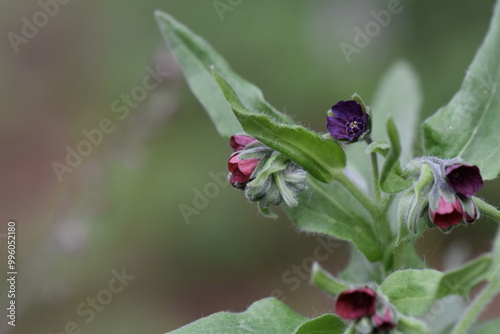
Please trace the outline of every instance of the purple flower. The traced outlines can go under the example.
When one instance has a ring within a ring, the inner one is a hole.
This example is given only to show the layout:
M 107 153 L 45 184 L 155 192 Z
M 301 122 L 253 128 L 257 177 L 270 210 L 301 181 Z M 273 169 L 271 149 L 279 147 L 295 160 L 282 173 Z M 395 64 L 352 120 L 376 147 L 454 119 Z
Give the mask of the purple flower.
M 370 126 L 369 115 L 365 112 L 360 104 L 352 99 L 348 101 L 340 101 L 331 108 L 333 116 L 327 116 L 327 127 L 332 137 L 338 140 L 343 140 L 353 142 L 357 141 L 362 135 L 368 131 Z
M 376 300 L 376 292 L 375 292 L 369 288 L 360 288 L 358 289 L 346 290 L 339 295 L 336 302 L 336 312 L 341 318 L 346 319 L 357 319 L 361 318 L 365 316 L 371 316 L 375 312 Z
M 250 136 L 244 135 L 232 135 L 230 139 L 230 146 L 233 148 L 235 152 L 241 150 L 254 143 L 258 142 L 256 139 Z
M 441 229 L 446 229 L 455 225 L 459 225 L 464 217 L 464 213 L 462 205 L 458 199 L 455 197 L 453 203 L 449 203 L 444 197 L 440 197 L 439 200 L 438 206 L 436 211 L 430 209 L 430 217 L 433 223 Z
M 240 153 L 235 151 L 231 156 L 228 162 L 228 170 L 230 173 L 229 178 L 229 182 L 235 187 L 241 189 L 245 189 L 246 185 L 252 178 L 252 174 L 258 164 L 261 160 L 252 158 L 248 159 L 239 159 Z
M 469 198 L 473 196 L 475 192 L 479 191 L 483 185 L 483 181 L 478 167 L 465 164 L 455 164 L 450 166 L 446 167 L 445 171 L 447 183 L 458 193 L 461 194 L 467 198 Z

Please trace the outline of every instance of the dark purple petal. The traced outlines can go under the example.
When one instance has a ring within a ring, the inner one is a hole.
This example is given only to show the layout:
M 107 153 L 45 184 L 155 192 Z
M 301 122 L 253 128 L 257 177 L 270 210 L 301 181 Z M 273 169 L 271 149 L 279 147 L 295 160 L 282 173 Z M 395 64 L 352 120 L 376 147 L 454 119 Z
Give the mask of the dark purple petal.
M 362 118 L 364 113 L 363 109 L 359 103 L 353 100 L 346 101 L 340 101 L 331 108 L 332 112 L 333 112 L 334 116 L 344 120 L 347 120 L 354 117 Z
M 376 293 L 372 290 L 368 288 L 361 288 L 359 289 L 347 290 L 340 294 L 336 302 L 336 312 L 341 318 L 346 319 L 358 319 L 365 316 L 371 316 L 375 311 L 375 307 Z
M 475 193 L 481 189 L 483 185 L 483 181 L 478 167 L 465 164 L 456 164 L 447 167 L 445 171 L 448 184 L 457 192 L 468 198 L 472 197 Z
M 430 217 L 433 223 L 442 229 L 446 229 L 452 226 L 457 225 L 461 223 L 464 216 L 463 210 L 459 200 L 455 198 L 453 203 L 448 203 L 444 197 L 440 197 L 438 207 L 436 211 L 430 210 Z
M 327 117 L 327 128 L 329 131 L 332 137 L 339 140 L 345 140 L 352 141 L 355 137 L 349 134 L 346 130 L 345 122 L 337 118 L 333 117 Z
M 368 114 L 364 112 L 361 106 L 358 102 L 353 100 L 349 101 L 341 101 L 332 107 L 333 116 L 327 116 L 327 127 L 332 137 L 338 140 L 357 141 L 357 139 L 367 131 L 369 126 L 369 118 Z

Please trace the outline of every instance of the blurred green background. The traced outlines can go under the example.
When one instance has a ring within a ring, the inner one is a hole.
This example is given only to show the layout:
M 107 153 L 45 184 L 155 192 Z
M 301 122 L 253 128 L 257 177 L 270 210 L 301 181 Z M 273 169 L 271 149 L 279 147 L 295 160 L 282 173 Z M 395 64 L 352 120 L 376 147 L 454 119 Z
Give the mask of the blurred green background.
M 295 285 L 285 278 L 300 276 L 290 271 L 312 255 L 318 244 L 316 237 L 299 233 L 280 211 L 280 219 L 270 222 L 259 215 L 254 205 L 246 203 L 243 194 L 225 185 L 217 185 L 212 176 L 224 173 L 231 150 L 226 140 L 219 138 L 205 113 L 189 91 L 177 65 L 162 40 L 152 13 L 158 9 L 168 12 L 209 41 L 242 76 L 259 85 L 271 103 L 317 131 L 324 131 L 325 111 L 337 101 L 359 92 L 369 104 L 380 76 L 397 59 L 407 59 L 419 73 L 424 97 L 422 120 L 448 101 L 458 88 L 487 29 L 494 1 L 401 1 L 402 10 L 348 64 L 338 46 L 342 41 L 353 45 L 354 29 L 374 20 L 369 11 L 387 9 L 387 1 L 207 0 L 148 0 L 70 1 L 64 4 L 15 51 L 8 33 L 22 34 L 23 17 L 32 22 L 43 6 L 37 1 L 3 0 L 0 5 L 0 31 L 3 36 L 0 54 L 0 95 L 4 103 L 0 120 L 0 269 L 6 273 L 6 221 L 16 219 L 18 227 L 17 327 L 5 325 L 5 280 L 0 282 L 2 316 L 0 333 L 61 333 L 73 321 L 83 333 L 164 333 L 213 312 L 224 310 L 243 311 L 252 301 L 269 296 L 274 289 L 282 290 L 286 303 L 300 314 L 312 316 L 332 310 L 332 300 L 300 278 Z M 482 220 L 471 227 L 456 229 L 448 236 L 429 231 L 418 245 L 428 262 L 438 269 L 448 268 L 489 249 L 495 224 Z M 64 173 L 60 183 L 52 167 L 53 161 L 64 163 L 68 146 L 73 149 L 85 138 L 81 131 L 95 129 L 107 117 L 115 128 L 70 172 Z M 124 107 L 123 94 L 132 94 L 157 66 L 163 74 L 159 84 L 122 119 L 112 110 L 114 101 Z M 322 264 L 330 271 L 339 271 L 346 262 L 348 250 L 344 243 Z M 122 272 L 133 277 L 119 293 L 108 294 L 113 271 Z M 499 205 L 498 182 L 488 182 L 480 195 Z M 103 301 L 91 317 L 77 311 L 90 310 L 88 297 Z M 181 205 L 200 208 L 186 220 L 181 213 Z M 214 5 L 223 3 L 231 9 L 219 14 Z M 487 316 L 499 315 L 498 307 L 493 306 Z

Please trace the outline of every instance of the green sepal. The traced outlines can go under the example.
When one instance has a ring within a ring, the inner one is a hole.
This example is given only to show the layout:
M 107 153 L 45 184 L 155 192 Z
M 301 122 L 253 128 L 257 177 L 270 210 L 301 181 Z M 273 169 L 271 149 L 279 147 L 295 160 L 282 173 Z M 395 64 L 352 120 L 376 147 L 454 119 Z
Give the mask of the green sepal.
M 401 198 L 399 202 L 398 213 L 398 223 L 399 225 L 397 243 L 398 244 L 406 240 L 407 241 L 415 239 L 422 235 L 426 228 L 426 219 L 420 216 L 425 213 L 425 208 L 428 204 L 428 199 L 429 193 L 434 182 L 434 176 L 429 166 L 425 164 L 422 164 L 420 170 L 420 176 L 414 187 L 409 189 Z

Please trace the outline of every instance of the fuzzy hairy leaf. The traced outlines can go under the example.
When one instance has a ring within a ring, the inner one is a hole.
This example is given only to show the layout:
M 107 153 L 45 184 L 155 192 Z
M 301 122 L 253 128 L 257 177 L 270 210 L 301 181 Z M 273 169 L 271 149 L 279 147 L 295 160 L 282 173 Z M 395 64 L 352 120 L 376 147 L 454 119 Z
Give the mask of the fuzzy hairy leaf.
M 500 170 L 500 137 L 497 130 L 500 126 L 500 5 L 497 4 L 489 30 L 481 46 L 477 52 L 467 72 L 461 88 L 446 106 L 440 109 L 432 116 L 425 121 L 423 129 L 425 150 L 427 154 L 445 158 L 461 157 L 470 164 L 478 165 L 485 180 L 496 178 Z
M 239 313 L 219 312 L 198 320 L 194 322 L 169 333 L 172 334 L 207 334 L 220 333 L 243 334 L 254 333 L 265 334 L 288 333 L 293 334 L 298 327 L 307 320 L 291 310 L 285 305 L 276 299 L 268 298 L 253 303 L 246 311 Z
M 371 262 L 381 260 L 383 254 L 383 250 L 373 230 L 368 213 L 364 209 L 343 186 L 335 182 L 328 184 L 322 184 L 309 177 L 308 184 L 308 189 L 299 196 L 299 206 L 291 208 L 285 208 L 291 219 L 303 230 L 309 232 L 326 234 L 344 240 L 352 242 Z
M 165 40 L 170 47 L 180 64 L 191 90 L 210 116 L 220 135 L 227 138 L 234 134 L 242 132 L 242 128 L 227 103 L 212 75 L 210 67 L 215 66 L 231 83 L 246 106 L 283 122 L 293 123 L 289 118 L 272 107 L 264 98 L 261 90 L 251 83 L 242 78 L 232 70 L 224 58 L 209 44 L 202 38 L 168 14 L 157 10 L 155 14 L 162 34 Z
M 324 314 L 324 315 L 308 321 L 304 323 L 296 330 L 294 334 L 342 334 L 346 328 L 346 324 L 342 319 L 337 316 L 333 314 Z
M 382 291 L 390 300 L 393 305 L 403 314 L 411 316 L 422 316 L 430 307 L 435 300 L 439 283 L 443 274 L 439 271 L 427 269 L 423 270 L 416 270 L 411 269 L 407 270 L 396 271 L 387 277 L 380 287 Z

